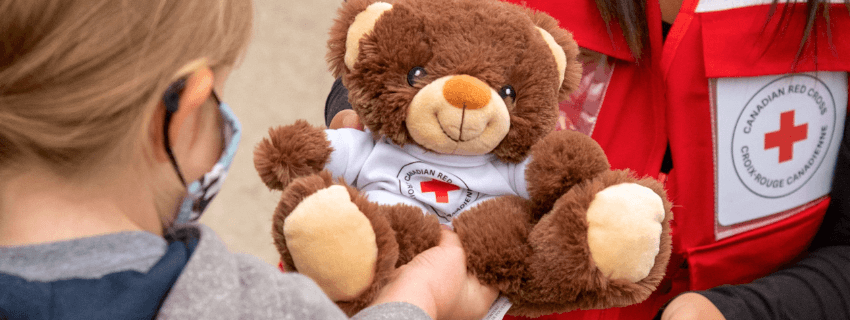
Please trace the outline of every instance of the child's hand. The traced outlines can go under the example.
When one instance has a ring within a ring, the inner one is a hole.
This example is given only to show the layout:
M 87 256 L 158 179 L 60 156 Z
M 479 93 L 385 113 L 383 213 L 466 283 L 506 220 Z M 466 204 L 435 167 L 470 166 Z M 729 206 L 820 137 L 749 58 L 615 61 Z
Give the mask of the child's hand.
M 354 111 L 350 109 L 346 109 L 341 111 L 337 113 L 331 121 L 329 128 L 332 129 L 348 128 L 357 129 L 362 131 L 364 128 L 363 124 L 360 122 L 359 117 Z
M 447 230 L 443 230 L 440 244 L 417 255 L 412 261 L 398 269 L 396 277 L 383 290 L 376 300 L 374 304 L 398 301 L 408 302 L 421 308 L 425 311 L 434 319 L 480 319 L 484 317 L 492 304 L 498 296 L 498 290 L 481 284 L 477 278 L 467 272 L 466 263 L 466 257 L 457 234 Z

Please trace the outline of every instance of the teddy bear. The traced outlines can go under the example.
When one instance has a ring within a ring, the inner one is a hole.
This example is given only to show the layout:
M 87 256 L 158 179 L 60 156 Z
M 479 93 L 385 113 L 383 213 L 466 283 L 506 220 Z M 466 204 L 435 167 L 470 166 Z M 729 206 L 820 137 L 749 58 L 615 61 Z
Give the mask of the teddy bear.
M 554 131 L 559 102 L 567 98 L 580 82 L 579 48 L 569 32 L 558 27 L 558 21 L 543 13 L 496 0 L 349 0 L 343 4 L 330 34 L 328 60 L 332 71 L 349 88 L 349 100 L 366 130 L 318 128 L 302 120 L 287 126 L 274 127 L 254 151 L 254 165 L 267 187 L 283 191 L 274 213 L 272 234 L 285 270 L 309 275 L 349 316 L 369 305 L 397 268 L 440 241 L 441 223 L 457 232 L 467 256 L 467 270 L 485 284 L 493 286 L 512 303 L 509 314 L 532 316 L 582 309 L 625 306 L 643 301 L 661 281 L 670 253 L 669 222 L 671 207 L 661 183 L 651 178 L 637 178 L 630 171 L 612 170 L 601 147 L 585 134 L 569 131 Z

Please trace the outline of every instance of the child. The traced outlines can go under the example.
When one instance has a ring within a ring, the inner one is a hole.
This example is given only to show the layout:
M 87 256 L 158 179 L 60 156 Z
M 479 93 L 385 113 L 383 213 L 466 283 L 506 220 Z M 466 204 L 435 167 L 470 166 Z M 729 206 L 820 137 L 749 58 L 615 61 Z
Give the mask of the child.
M 189 318 L 222 319 L 245 318 L 344 319 L 344 315 L 307 277 L 282 273 L 252 257 L 230 253 L 210 228 L 193 223 L 219 189 L 239 140 L 239 124 L 228 107 L 218 97 L 228 73 L 248 43 L 252 18 L 250 0 L 170 0 L 146 1 L 82 0 L 7 0 L 0 3 L 0 37 L 5 41 L 0 56 L 0 319 L 68 319 Z M 354 317 L 364 319 L 481 318 L 498 293 L 466 274 L 464 254 L 455 234 L 445 230 L 442 245 L 425 252 L 401 269 L 396 279 L 380 294 L 377 304 Z

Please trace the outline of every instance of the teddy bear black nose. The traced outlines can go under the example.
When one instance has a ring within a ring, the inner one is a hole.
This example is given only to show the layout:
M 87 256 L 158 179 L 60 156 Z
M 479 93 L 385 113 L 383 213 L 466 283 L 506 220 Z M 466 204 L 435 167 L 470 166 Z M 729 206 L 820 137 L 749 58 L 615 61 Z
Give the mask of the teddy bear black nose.
M 451 78 L 444 84 L 443 93 L 445 99 L 452 105 L 458 108 L 477 109 L 481 108 L 487 105 L 490 101 L 491 94 L 489 86 L 477 78 L 467 75 L 459 75 Z

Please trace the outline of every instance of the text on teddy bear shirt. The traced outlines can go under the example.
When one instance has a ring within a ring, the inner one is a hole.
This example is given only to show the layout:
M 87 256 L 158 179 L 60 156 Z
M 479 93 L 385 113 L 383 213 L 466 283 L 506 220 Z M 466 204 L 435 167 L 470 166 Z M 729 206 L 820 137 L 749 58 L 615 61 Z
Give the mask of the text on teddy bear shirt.
M 499 161 L 494 155 L 465 156 L 436 154 L 411 144 L 400 147 L 383 139 L 375 142 L 370 133 L 351 129 L 326 130 L 327 137 L 334 149 L 329 162 L 325 167 L 336 177 L 340 177 L 364 192 L 370 201 L 389 205 L 403 203 L 421 208 L 424 212 L 438 216 L 441 223 L 451 225 L 451 220 L 481 202 L 502 195 L 517 195 L 529 199 L 524 173 L 529 158 L 518 164 L 510 164 Z

